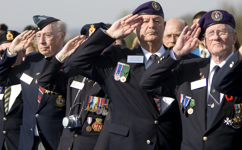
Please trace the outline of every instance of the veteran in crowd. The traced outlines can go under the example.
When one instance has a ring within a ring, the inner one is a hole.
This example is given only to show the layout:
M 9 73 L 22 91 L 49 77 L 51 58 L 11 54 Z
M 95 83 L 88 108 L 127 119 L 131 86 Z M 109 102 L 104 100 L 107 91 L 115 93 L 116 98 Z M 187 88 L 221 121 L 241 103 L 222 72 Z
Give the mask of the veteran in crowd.
M 164 14 L 162 8 L 158 2 L 150 1 L 142 4 L 135 9 L 132 14 L 128 15 L 123 18 L 116 21 L 108 30 L 98 29 L 84 43 L 80 45 L 70 57 L 68 63 L 73 70 L 86 77 L 97 82 L 108 95 L 113 106 L 111 123 L 109 127 L 110 137 L 110 144 L 109 148 L 113 150 L 132 150 L 136 149 L 155 150 L 161 149 L 172 150 L 176 150 L 180 148 L 181 136 L 181 125 L 178 104 L 171 101 L 166 108 L 161 109 L 159 98 L 146 92 L 139 87 L 139 82 L 144 71 L 154 62 L 156 56 L 161 57 L 165 51 L 162 40 L 164 29 Z M 128 48 L 118 45 L 109 46 L 117 39 L 123 38 L 133 32 L 137 35 L 139 42 L 138 46 L 131 50 Z M 110 47 L 101 55 L 100 55 L 106 47 Z
M 150 66 L 148 70 L 144 73 L 140 84 L 143 89 L 154 94 L 163 95 L 169 94 L 176 98 L 179 104 L 182 123 L 182 130 L 183 132 L 181 150 L 208 149 L 238 149 L 241 145 L 242 129 L 235 124 L 231 123 L 231 118 L 234 118 L 237 114 L 231 106 L 241 104 L 242 100 L 241 97 L 234 97 L 233 101 L 229 101 L 224 94 L 217 91 L 214 87 L 214 75 L 227 61 L 233 54 L 233 47 L 237 38 L 237 34 L 234 30 L 236 25 L 233 15 L 224 10 L 212 10 L 203 15 L 199 21 L 199 25 L 195 23 L 188 31 L 188 27 L 185 28 L 182 33 L 172 51 L 166 53 L 165 57 L 161 60 L 157 61 Z M 197 38 L 202 39 L 204 44 L 209 51 L 211 58 L 201 58 L 186 60 L 180 62 L 180 58 L 186 54 L 192 51 L 196 44 Z M 178 64 L 180 64 L 178 68 L 174 69 Z
M 25 31 L 15 38 L 9 48 L 4 51 L 2 59 L 0 63 L 0 85 L 4 85 L 6 81 L 3 79 L 10 78 L 11 80 L 11 84 L 21 84 L 23 101 L 23 115 L 20 136 L 19 150 L 56 150 L 59 143 L 63 128 L 62 124 L 62 120 L 65 115 L 65 103 L 64 98 L 61 94 L 53 92 L 47 92 L 41 87 L 39 85 L 37 80 L 39 76 L 44 63 L 44 58 L 53 56 L 59 52 L 63 46 L 63 41 L 66 34 L 66 25 L 61 21 L 53 17 L 35 15 L 33 19 L 36 26 L 36 31 Z M 39 52 L 29 54 L 21 64 L 12 68 L 12 66 L 16 59 L 18 53 L 26 49 L 35 36 L 37 41 Z

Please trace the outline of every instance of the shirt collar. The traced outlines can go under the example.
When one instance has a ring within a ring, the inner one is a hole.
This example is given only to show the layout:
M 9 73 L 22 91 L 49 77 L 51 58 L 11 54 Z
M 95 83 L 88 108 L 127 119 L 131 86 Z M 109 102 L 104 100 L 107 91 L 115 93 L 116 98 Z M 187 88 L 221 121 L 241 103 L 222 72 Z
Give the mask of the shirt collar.
M 210 73 L 216 65 L 217 65 L 211 57 L 210 58 Z M 223 62 L 218 65 L 221 69 L 223 66 L 227 61 L 234 53 L 233 51 Z
M 151 53 L 143 48 L 142 46 L 141 48 L 145 57 L 145 64 L 147 62 L 152 54 L 153 53 Z M 158 57 L 161 57 L 165 52 L 166 51 L 163 45 L 162 45 L 160 49 L 155 53 Z

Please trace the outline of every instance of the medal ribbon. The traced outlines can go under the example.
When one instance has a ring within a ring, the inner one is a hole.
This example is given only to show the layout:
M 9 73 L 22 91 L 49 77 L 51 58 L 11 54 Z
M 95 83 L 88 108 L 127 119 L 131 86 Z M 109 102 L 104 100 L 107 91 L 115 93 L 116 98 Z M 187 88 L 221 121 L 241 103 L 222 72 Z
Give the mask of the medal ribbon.
M 87 106 L 85 107 L 88 107 L 89 106 L 90 108 L 91 96 L 88 96 L 87 99 Z
M 191 99 L 190 97 L 186 97 L 183 104 L 183 107 L 186 108 L 189 103 Z
M 121 77 L 123 77 L 123 76 L 127 79 L 129 71 L 130 71 L 130 66 L 126 64 L 123 66 L 122 74 L 121 72 Z
M 97 109 L 97 105 L 99 98 L 95 96 L 94 99 L 94 104 L 93 108 L 96 109 Z
M 92 109 L 94 105 L 94 97 L 92 95 L 91 97 L 90 100 L 91 98 L 90 105 L 90 109 Z
M 118 62 L 118 66 L 116 68 L 116 72 L 115 70 L 114 76 L 121 76 L 121 75 L 123 68 L 124 65 L 119 63 Z
M 183 104 L 185 97 L 185 95 L 184 94 L 180 94 L 180 103 Z
M 87 123 L 90 125 L 92 122 L 92 117 L 87 117 Z

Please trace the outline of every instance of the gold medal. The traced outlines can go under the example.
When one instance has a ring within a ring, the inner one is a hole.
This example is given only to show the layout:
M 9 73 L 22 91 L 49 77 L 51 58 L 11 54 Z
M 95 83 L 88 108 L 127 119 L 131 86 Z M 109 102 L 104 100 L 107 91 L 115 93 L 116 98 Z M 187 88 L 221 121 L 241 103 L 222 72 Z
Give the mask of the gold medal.
M 65 102 L 66 104 L 64 97 L 61 96 L 63 95 L 58 95 L 57 99 L 56 100 L 56 105 L 57 107 L 61 107 L 65 106 Z
M 90 109 L 89 105 L 88 105 L 85 110 L 90 111 Z
M 87 133 L 88 132 L 91 132 L 92 130 L 92 128 L 89 124 L 86 128 Z

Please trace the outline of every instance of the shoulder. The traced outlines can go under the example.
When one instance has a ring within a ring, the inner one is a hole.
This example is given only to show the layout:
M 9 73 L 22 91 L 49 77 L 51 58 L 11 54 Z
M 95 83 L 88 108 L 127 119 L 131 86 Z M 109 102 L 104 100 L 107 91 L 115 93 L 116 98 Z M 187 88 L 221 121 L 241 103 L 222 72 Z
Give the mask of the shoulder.
M 39 61 L 45 57 L 40 53 L 38 52 L 34 52 L 29 54 L 26 56 L 25 62 L 26 61 Z

